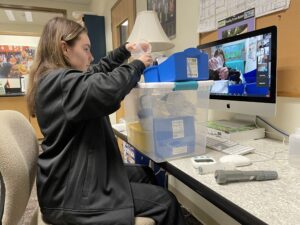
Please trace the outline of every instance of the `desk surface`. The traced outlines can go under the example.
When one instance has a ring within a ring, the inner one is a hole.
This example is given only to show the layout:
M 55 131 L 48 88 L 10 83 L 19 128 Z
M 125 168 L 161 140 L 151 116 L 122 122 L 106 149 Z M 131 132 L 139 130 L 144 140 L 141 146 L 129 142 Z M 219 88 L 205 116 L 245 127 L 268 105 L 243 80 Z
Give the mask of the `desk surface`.
M 216 205 L 221 205 L 226 212 L 240 222 L 245 219 L 249 224 L 253 224 L 257 224 L 258 220 L 255 222 L 255 218 L 245 214 L 244 210 L 263 222 L 270 224 L 299 224 L 300 218 L 300 170 L 290 166 L 287 159 L 287 146 L 280 142 L 269 139 L 261 139 L 259 140 L 248 141 L 243 143 L 256 148 L 256 153 L 246 155 L 253 161 L 252 165 L 244 167 L 237 167 L 241 170 L 276 170 L 280 178 L 276 180 L 259 182 L 258 181 L 248 182 L 231 183 L 224 185 L 217 184 L 213 174 L 199 175 L 192 166 L 189 158 L 175 160 L 168 162 L 173 166 L 219 195 L 223 197 Z M 208 149 L 207 154 L 217 159 L 224 154 Z M 271 160 L 263 161 L 273 156 L 275 157 Z M 231 211 L 236 209 L 236 213 Z M 253 223 L 248 220 L 253 220 Z M 240 216 L 245 218 L 239 218 Z
M 287 149 L 287 145 L 277 141 L 269 139 L 252 140 L 242 143 L 256 148 L 255 154 L 248 154 L 247 157 L 254 161 L 252 165 L 244 167 L 237 167 L 241 170 L 277 170 L 279 177 L 277 180 L 267 181 L 260 181 L 232 183 L 224 185 L 217 184 L 213 174 L 200 175 L 193 167 L 189 158 L 178 159 L 159 164 L 171 174 L 202 196 L 242 224 L 291 224 L 299 224 L 300 218 L 300 170 L 290 166 L 287 159 L 288 155 Z M 217 159 L 224 155 L 219 152 L 207 149 L 207 154 Z M 116 135 L 126 140 L 126 135 L 121 136 Z

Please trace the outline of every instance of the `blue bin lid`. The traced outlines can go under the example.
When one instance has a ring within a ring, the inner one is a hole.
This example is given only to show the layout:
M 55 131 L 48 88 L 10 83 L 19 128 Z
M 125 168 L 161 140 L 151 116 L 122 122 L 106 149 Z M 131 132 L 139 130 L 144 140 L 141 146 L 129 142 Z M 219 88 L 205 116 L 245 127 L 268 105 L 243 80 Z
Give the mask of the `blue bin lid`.
M 146 72 L 150 70 L 158 69 L 158 66 L 156 65 L 152 66 L 150 66 L 145 69 L 144 72 Z

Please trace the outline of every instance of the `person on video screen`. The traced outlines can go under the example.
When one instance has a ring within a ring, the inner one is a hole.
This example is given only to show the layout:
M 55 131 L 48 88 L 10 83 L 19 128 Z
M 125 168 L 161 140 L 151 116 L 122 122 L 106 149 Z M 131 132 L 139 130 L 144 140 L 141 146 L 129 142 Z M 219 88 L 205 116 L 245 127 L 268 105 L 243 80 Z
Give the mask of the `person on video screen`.
M 240 75 L 241 75 L 239 71 L 236 70 L 225 66 L 225 56 L 223 50 L 219 49 L 218 48 L 215 52 L 213 57 L 208 60 L 209 72 L 209 79 L 212 80 L 228 80 L 233 82 L 237 84 L 241 82 Z

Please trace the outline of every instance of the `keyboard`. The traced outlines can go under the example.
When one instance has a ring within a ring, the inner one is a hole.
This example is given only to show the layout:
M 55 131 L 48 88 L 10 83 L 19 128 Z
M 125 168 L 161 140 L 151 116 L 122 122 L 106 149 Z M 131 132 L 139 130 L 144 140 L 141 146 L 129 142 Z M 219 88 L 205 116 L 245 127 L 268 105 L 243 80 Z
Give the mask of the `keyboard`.
M 254 152 L 255 149 L 253 147 L 241 145 L 236 142 L 223 138 L 216 136 L 211 135 L 207 135 L 206 142 L 206 146 L 214 150 L 220 151 L 226 154 L 231 154 L 244 155 L 249 153 Z

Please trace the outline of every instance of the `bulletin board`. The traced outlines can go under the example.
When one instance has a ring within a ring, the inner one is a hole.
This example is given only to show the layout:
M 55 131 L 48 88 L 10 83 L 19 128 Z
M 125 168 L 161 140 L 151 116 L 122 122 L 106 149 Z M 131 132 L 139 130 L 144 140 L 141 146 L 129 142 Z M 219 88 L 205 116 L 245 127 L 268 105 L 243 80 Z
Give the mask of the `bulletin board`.
M 255 27 L 258 29 L 274 25 L 277 26 L 277 31 L 278 35 L 277 40 L 277 96 L 296 97 L 300 97 L 300 10 L 300 1 L 296 0 L 291 1 L 289 9 L 264 16 L 262 17 L 256 18 L 256 23 Z M 212 32 L 204 33 L 199 34 L 199 44 L 202 44 L 217 40 L 217 30 Z

